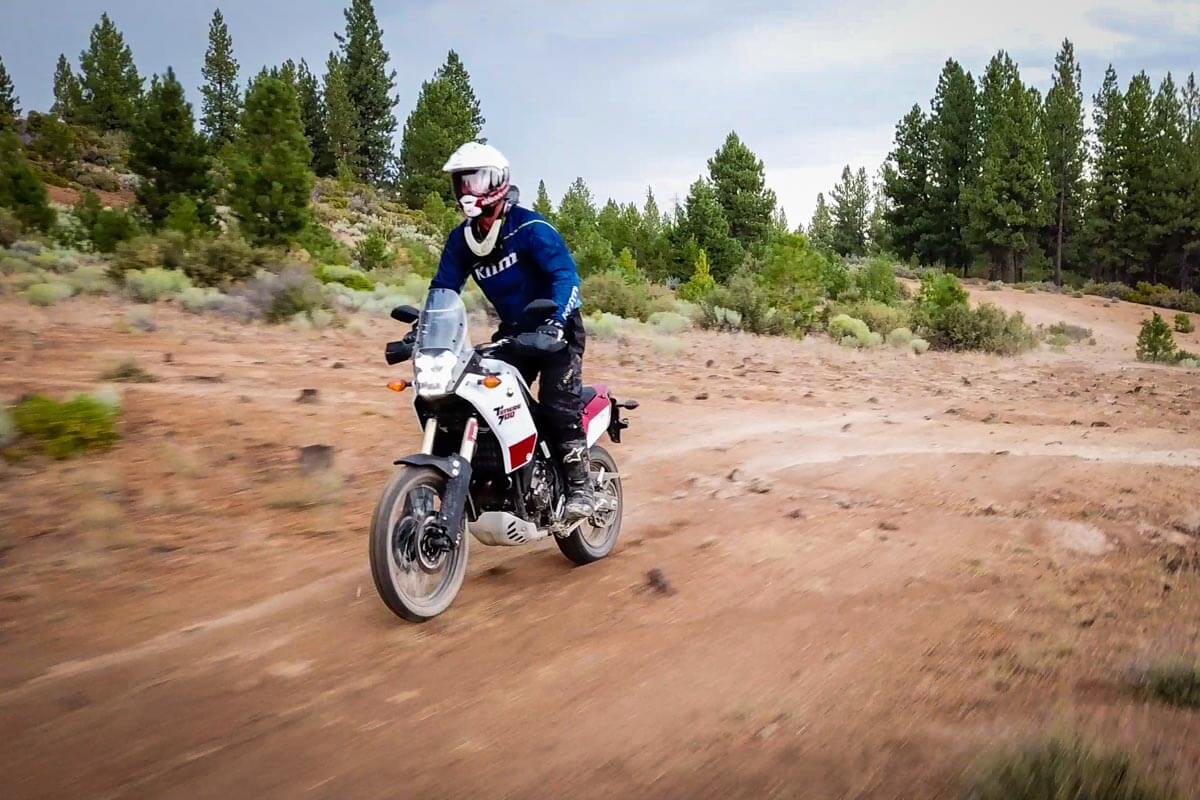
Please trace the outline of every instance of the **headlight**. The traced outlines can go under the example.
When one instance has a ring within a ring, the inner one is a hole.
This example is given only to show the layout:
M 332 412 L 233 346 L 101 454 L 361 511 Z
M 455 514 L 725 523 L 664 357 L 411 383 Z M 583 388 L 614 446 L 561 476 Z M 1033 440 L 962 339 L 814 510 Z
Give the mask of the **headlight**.
M 447 350 L 435 354 L 427 353 L 418 354 L 414 362 L 415 376 L 418 394 L 426 396 L 438 396 L 448 394 L 452 388 L 454 368 L 457 362 L 456 356 Z

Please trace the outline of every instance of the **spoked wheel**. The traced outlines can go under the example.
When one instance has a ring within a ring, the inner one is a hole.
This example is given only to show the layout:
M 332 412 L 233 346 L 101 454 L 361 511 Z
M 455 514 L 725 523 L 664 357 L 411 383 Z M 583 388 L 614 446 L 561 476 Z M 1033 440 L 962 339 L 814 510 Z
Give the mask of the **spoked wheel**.
M 567 537 L 555 537 L 555 541 L 564 555 L 577 565 L 585 565 L 605 557 L 614 549 L 620 531 L 623 512 L 623 498 L 621 480 L 615 463 L 610 454 L 601 446 L 593 446 L 590 450 L 590 465 L 594 488 L 596 511 Z
M 402 467 L 387 485 L 372 517 L 369 552 L 372 574 L 377 591 L 389 609 L 402 618 L 414 622 L 424 622 L 443 612 L 455 598 L 464 580 L 468 553 L 468 537 L 464 535 L 456 548 L 449 545 L 455 533 L 444 534 L 435 523 L 445 485 L 445 477 L 434 469 Z

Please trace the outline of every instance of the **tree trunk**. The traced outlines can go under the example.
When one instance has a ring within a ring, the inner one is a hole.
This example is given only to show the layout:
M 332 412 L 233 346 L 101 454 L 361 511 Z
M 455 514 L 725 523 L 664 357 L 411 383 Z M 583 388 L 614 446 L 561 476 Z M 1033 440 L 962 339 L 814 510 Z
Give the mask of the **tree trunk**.
M 1065 215 L 1065 187 L 1061 187 L 1059 195 L 1058 226 L 1057 227 L 1054 282 L 1056 286 L 1062 286 L 1062 264 L 1063 234 Z

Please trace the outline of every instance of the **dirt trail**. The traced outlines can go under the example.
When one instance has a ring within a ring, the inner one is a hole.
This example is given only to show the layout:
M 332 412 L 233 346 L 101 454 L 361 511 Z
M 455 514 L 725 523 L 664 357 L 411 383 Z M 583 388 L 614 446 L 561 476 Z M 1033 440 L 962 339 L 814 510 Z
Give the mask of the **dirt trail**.
M 627 478 L 627 520 L 617 553 L 590 568 L 572 569 L 551 543 L 516 549 L 473 548 L 466 587 L 450 613 L 422 627 L 399 623 L 375 597 L 366 566 L 365 525 L 395 456 L 418 446 L 406 401 L 382 389 L 391 374 L 378 356 L 395 323 L 316 333 L 222 323 L 158 307 L 154 333 L 116 331 L 124 309 L 108 300 L 72 300 L 50 311 L 0 302 L 0 396 L 91 387 L 102 370 L 131 355 L 160 380 L 125 387 L 125 438 L 113 452 L 77 462 L 5 465 L 0 478 L 0 784 L 4 798 L 459 797 L 954 797 L 971 761 L 996 744 L 1067 728 L 1127 748 L 1186 787 L 1200 785 L 1200 715 L 1140 702 L 1122 686 L 1130 668 L 1162 658 L 1200 654 L 1200 495 L 1200 374 L 1133 363 L 1132 345 L 1144 308 L 1086 299 L 981 290 L 978 298 L 1023 310 L 1033 322 L 1068 321 L 1094 328 L 1096 343 L 1009 360 L 976 355 L 857 353 L 822 343 L 688 333 L 678 355 L 661 355 L 644 341 L 589 343 L 588 376 L 642 402 L 625 443 L 611 448 Z M 326 503 L 300 508 L 316 489 L 295 470 L 295 447 L 334 444 L 337 485 Z M 300 388 L 319 388 L 317 405 L 295 404 Z M 648 571 L 661 570 L 667 591 L 649 586 Z

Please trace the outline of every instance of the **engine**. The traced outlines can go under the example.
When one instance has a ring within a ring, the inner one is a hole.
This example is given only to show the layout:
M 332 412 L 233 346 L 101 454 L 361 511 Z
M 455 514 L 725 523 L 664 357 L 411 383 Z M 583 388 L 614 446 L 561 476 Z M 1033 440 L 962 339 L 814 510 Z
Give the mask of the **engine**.
M 545 459 L 538 457 L 533 464 L 530 483 L 526 498 L 527 506 L 536 518 L 548 519 L 552 514 L 555 499 L 558 494 L 557 487 L 558 477 L 552 465 Z

